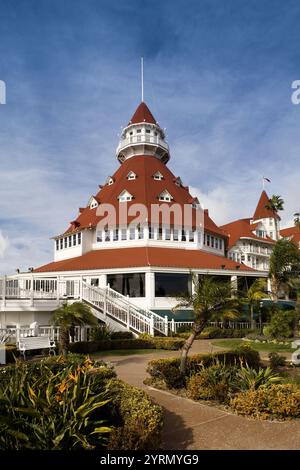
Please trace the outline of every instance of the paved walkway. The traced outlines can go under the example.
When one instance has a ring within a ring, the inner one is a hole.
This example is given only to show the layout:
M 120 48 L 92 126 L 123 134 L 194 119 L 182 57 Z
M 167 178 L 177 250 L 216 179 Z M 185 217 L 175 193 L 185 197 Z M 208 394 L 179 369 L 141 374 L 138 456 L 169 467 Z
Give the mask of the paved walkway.
M 156 390 L 143 384 L 143 380 L 147 376 L 146 369 L 148 361 L 155 358 L 176 356 L 179 352 L 173 351 L 141 355 L 113 356 L 105 357 L 105 353 L 100 357 L 114 365 L 120 378 L 133 385 L 145 389 L 150 396 L 163 407 L 165 415 L 165 421 L 163 433 L 163 449 L 197 449 L 201 450 L 216 449 L 232 450 L 237 449 L 300 449 L 300 421 L 268 422 L 249 419 L 225 412 L 212 406 L 200 404 L 184 398 L 174 396 L 168 392 Z M 192 353 L 217 351 L 221 349 L 211 345 L 208 341 L 199 340 L 194 343 Z

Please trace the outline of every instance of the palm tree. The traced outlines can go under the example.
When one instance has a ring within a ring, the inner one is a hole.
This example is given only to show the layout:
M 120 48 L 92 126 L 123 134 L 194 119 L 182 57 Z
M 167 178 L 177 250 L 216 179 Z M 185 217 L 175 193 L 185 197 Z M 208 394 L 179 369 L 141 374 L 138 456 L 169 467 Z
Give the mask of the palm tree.
M 272 195 L 268 202 L 265 206 L 267 209 L 277 213 L 278 211 L 282 211 L 284 208 L 284 201 L 281 197 L 280 195 Z
M 299 230 L 300 228 L 300 212 L 296 212 L 295 214 L 294 212 L 294 222 L 295 228 L 296 226 Z
M 260 278 L 255 280 L 248 290 L 246 294 L 245 300 L 248 305 L 250 310 L 251 328 L 255 328 L 254 319 L 254 307 L 258 305 L 259 301 L 269 296 L 266 292 L 266 283 L 265 279 Z
M 209 320 L 212 320 L 217 317 L 230 318 L 232 319 L 237 317 L 238 313 L 235 307 L 237 306 L 237 299 L 233 295 L 231 284 L 218 281 L 212 277 L 202 276 L 198 276 L 192 273 L 192 278 L 194 286 L 194 293 L 184 295 L 179 298 L 179 303 L 172 309 L 175 311 L 181 308 L 185 308 L 192 307 L 194 314 L 194 323 L 192 328 L 192 332 L 186 341 L 182 349 L 180 365 L 180 374 L 185 375 L 186 369 L 186 365 L 188 353 L 196 337 L 204 328 Z
M 271 280 L 271 284 L 272 294 L 273 300 L 277 301 L 280 287 L 286 285 L 288 280 L 291 278 L 293 272 L 299 271 L 300 267 L 300 252 L 296 246 L 293 242 L 287 239 L 279 239 L 276 243 L 270 257 L 270 261 L 269 276 Z
M 51 321 L 53 324 L 60 327 L 59 334 L 59 340 L 62 353 L 65 357 L 67 355 L 69 347 L 69 343 L 70 333 L 71 329 L 76 326 L 93 325 L 97 325 L 98 322 L 95 316 L 93 315 L 89 306 L 81 302 L 75 302 L 71 304 L 65 303 L 62 306 L 55 310 Z
M 280 195 L 272 195 L 272 196 L 268 201 L 268 202 L 265 206 L 266 209 L 270 210 L 276 214 L 277 215 L 280 210 L 281 212 L 284 208 L 284 201 L 281 197 Z M 278 222 L 276 216 L 275 218 L 275 224 L 276 236 L 276 240 L 278 237 Z
M 298 334 L 300 315 L 300 278 L 298 274 L 298 277 L 293 278 L 289 279 L 288 284 L 288 286 L 296 291 L 297 298 L 296 303 L 295 313 L 294 326 L 294 336 L 296 337 Z

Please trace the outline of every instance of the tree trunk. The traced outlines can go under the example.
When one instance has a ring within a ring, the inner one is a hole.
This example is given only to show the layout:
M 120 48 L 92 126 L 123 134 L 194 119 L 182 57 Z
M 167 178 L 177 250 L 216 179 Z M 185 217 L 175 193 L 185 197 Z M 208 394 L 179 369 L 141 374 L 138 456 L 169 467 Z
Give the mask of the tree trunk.
M 180 372 L 184 377 L 186 373 L 186 366 L 188 353 L 191 348 L 194 341 L 196 337 L 204 328 L 206 324 L 206 320 L 205 322 L 204 320 L 199 323 L 195 323 L 193 326 L 193 329 L 191 334 L 183 346 L 182 349 L 180 364 Z
M 60 330 L 60 346 L 62 354 L 65 358 L 67 356 L 69 348 L 69 329 L 66 329 L 61 327 Z
M 271 279 L 271 299 L 275 302 L 279 301 L 278 300 L 279 283 L 278 282 L 273 276 Z
M 295 315 L 293 329 L 293 336 L 296 337 L 298 336 L 299 327 L 300 311 L 300 294 L 297 294 L 297 299 L 295 309 Z
M 254 329 L 256 325 L 254 323 L 254 306 L 251 302 L 250 307 L 250 316 L 251 328 Z

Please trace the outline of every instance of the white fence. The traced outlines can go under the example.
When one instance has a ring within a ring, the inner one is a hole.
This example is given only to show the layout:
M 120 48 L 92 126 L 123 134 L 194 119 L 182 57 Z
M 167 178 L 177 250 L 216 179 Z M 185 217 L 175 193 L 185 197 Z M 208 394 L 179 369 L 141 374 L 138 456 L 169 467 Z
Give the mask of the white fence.
M 223 328 L 230 329 L 250 329 L 253 327 L 252 326 L 251 322 L 227 322 L 226 324 L 223 322 L 219 322 L 215 321 L 217 322 L 209 322 L 208 321 L 207 326 L 217 327 L 223 329 Z M 181 330 L 185 330 L 187 331 L 192 328 L 192 327 L 194 323 L 191 321 L 175 321 L 174 319 L 168 322 L 169 326 L 169 332 L 173 333 L 177 333 Z M 258 327 L 258 324 L 255 326 Z M 265 325 L 264 323 L 263 326 Z
M 47 336 L 53 340 L 59 340 L 59 327 L 51 326 L 39 326 L 35 328 L 26 327 L 14 328 L 0 328 L 0 343 L 2 338 L 9 343 L 15 343 L 20 338 L 30 337 L 37 336 Z M 70 342 L 86 341 L 91 339 L 91 333 L 94 328 L 89 326 L 79 327 L 81 326 L 76 326 L 72 332 L 70 336 Z

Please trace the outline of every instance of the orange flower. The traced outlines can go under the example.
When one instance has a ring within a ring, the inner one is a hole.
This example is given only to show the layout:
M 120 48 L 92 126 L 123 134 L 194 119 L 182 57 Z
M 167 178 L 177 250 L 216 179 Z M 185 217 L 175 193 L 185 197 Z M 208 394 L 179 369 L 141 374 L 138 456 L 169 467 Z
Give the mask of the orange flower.
M 58 392 L 62 394 L 67 388 L 67 384 L 65 380 L 63 380 L 63 381 L 58 387 Z

